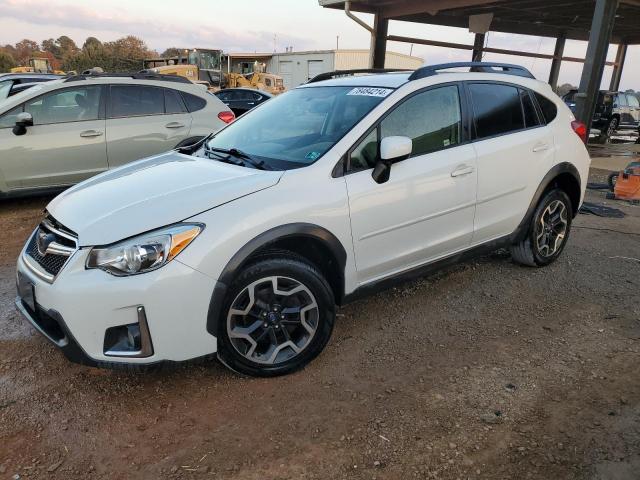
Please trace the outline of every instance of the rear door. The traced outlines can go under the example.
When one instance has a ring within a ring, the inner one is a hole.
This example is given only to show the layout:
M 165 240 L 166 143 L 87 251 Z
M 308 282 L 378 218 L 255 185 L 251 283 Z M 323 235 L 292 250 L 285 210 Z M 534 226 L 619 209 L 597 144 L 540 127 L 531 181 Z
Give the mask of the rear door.
M 488 82 L 469 82 L 467 86 L 475 120 L 475 138 L 474 147 L 477 153 L 478 183 L 477 204 L 474 228 L 473 244 L 484 243 L 512 233 L 523 218 L 538 185 L 537 179 L 541 179 L 552 166 L 554 159 L 554 139 L 550 128 L 545 125 L 541 113 L 536 109 L 532 93 L 516 85 Z
M 146 85 L 114 84 L 109 87 L 106 124 L 107 138 L 107 152 L 109 169 L 136 160 L 171 150 L 188 137 L 191 128 L 192 118 L 188 112 L 180 92 L 173 89 Z
M 107 169 L 105 138 L 104 98 L 104 87 L 97 85 L 80 85 L 76 85 L 44 94 L 27 101 L 0 118 L 0 168 L 10 189 L 41 187 L 64 186 L 81 181 Z M 17 137 L 11 131 L 17 114 L 22 111 L 31 113 L 35 125 L 27 128 L 26 134 Z

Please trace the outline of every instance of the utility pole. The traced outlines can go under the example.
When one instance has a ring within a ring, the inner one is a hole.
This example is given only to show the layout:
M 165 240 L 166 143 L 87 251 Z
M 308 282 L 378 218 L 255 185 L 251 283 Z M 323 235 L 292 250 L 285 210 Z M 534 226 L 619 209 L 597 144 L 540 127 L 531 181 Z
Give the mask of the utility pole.
M 336 50 L 339 50 L 339 35 L 337 35 L 336 38 Z

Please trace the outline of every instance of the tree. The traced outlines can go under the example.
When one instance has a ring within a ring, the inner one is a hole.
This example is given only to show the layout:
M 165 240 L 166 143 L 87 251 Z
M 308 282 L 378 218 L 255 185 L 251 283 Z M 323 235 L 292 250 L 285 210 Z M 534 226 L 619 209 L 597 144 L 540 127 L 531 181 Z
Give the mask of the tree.
M 83 52 L 84 51 L 88 51 L 97 49 L 102 48 L 103 45 L 101 41 L 95 37 L 88 37 L 85 41 L 82 47 Z
M 105 47 L 111 51 L 113 55 L 122 59 L 139 60 L 143 59 L 146 57 L 150 56 L 151 53 L 144 41 L 134 36 L 130 35 L 114 41 L 105 43 Z
M 57 58 L 61 57 L 60 47 L 56 44 L 56 41 L 52 38 L 44 40 L 43 39 L 41 46 L 42 51 L 51 53 L 53 55 Z
M 15 57 L 16 61 L 23 65 L 27 64 L 29 58 L 33 57 L 35 52 L 39 52 L 39 47 L 38 43 L 32 40 L 24 39 L 19 42 L 15 44 Z
M 9 72 L 11 68 L 16 67 L 16 62 L 11 54 L 2 49 L 0 52 L 0 72 Z
M 161 54 L 162 59 L 163 58 L 176 57 L 180 56 L 182 52 L 180 48 L 172 47 L 167 49 Z

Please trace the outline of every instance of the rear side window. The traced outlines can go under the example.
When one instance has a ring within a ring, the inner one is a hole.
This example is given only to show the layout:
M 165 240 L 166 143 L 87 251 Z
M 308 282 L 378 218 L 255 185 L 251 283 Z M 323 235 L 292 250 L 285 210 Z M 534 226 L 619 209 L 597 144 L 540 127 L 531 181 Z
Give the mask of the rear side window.
M 203 109 L 206 105 L 206 101 L 198 96 L 194 95 L 185 92 L 181 92 L 186 105 L 188 112 L 194 112 Z
M 632 94 L 628 94 L 627 97 L 629 106 L 632 107 L 636 108 L 640 107 L 640 102 L 639 102 L 637 97 Z
M 534 94 L 542 112 L 544 119 L 547 124 L 551 123 L 557 116 L 557 107 L 553 101 L 535 91 Z
M 531 128 L 540 125 L 540 121 L 530 94 L 527 90 L 520 90 L 520 92 L 526 128 Z
M 110 118 L 117 118 L 139 116 L 158 115 L 164 113 L 164 102 L 163 89 L 155 87 L 132 85 L 112 85 L 110 92 Z
M 165 105 L 165 113 L 170 114 L 185 113 L 186 109 L 181 96 L 179 92 L 171 89 L 164 89 Z
M 469 84 L 471 94 L 476 126 L 477 138 L 485 138 L 500 135 L 525 128 L 522 107 L 518 88 L 507 85 L 482 83 L 484 84 Z

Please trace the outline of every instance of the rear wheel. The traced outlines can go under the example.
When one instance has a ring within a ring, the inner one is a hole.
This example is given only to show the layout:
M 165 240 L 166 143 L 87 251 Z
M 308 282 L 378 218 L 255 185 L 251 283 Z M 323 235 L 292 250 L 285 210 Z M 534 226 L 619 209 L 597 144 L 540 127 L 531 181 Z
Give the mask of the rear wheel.
M 285 255 L 274 258 L 266 257 L 246 267 L 230 287 L 224 311 L 224 318 L 220 319 L 218 338 L 220 342 L 219 357 L 224 364 L 233 370 L 250 376 L 275 376 L 290 373 L 304 367 L 319 354 L 328 342 L 334 325 L 335 309 L 333 294 L 327 282 L 314 266 L 301 257 Z
M 544 196 L 536 208 L 525 238 L 511 247 L 512 259 L 518 263 L 529 266 L 545 266 L 556 260 L 562 252 L 566 244 L 570 231 L 573 214 L 571 201 L 565 192 L 559 189 L 553 189 Z

